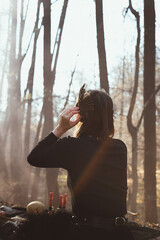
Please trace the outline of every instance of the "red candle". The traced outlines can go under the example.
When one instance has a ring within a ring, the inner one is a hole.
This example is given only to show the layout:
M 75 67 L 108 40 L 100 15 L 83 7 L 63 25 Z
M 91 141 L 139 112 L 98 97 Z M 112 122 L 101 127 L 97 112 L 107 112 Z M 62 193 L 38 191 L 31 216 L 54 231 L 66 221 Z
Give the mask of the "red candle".
M 5 216 L 5 212 L 4 211 L 0 211 L 0 216 Z
M 49 204 L 49 208 L 52 208 L 53 195 L 53 192 L 50 192 Z
M 67 202 L 67 193 L 64 193 L 64 202 L 63 206 L 65 209 Z
M 59 207 L 62 208 L 63 206 L 63 195 L 60 195 L 59 198 Z

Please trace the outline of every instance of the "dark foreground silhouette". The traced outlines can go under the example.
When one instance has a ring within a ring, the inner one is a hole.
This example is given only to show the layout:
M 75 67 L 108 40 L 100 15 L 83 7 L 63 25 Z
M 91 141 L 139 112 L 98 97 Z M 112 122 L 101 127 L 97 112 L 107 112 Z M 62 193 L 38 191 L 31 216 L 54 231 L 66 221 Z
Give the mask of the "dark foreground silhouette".
M 121 240 L 119 239 L 127 240 L 132 239 L 129 232 L 132 232 L 135 240 L 146 240 L 153 239 L 160 236 L 160 231 L 151 228 L 143 227 L 133 222 L 129 222 L 125 227 L 123 226 L 117 227 L 114 232 L 104 230 L 87 226 L 80 226 L 74 218 L 73 218 L 71 213 L 64 210 L 59 210 L 55 212 L 51 213 L 45 212 L 41 214 L 37 215 L 29 215 L 22 210 L 17 209 L 19 217 L 14 218 L 10 218 L 11 214 L 6 217 L 0 217 L 0 240 L 69 240 L 79 240 L 81 239 L 86 240 L 90 239 L 95 240 Z M 16 213 L 16 209 L 15 212 L 12 212 L 12 216 Z

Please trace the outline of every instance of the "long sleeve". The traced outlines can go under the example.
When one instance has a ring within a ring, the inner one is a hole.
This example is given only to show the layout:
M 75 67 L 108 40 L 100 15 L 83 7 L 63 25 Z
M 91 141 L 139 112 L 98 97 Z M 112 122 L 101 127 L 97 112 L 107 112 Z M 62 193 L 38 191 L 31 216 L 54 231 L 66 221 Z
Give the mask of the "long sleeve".
M 30 153 L 27 158 L 28 161 L 30 165 L 38 167 L 42 167 L 47 168 L 51 167 L 58 168 L 63 168 L 67 169 L 67 162 L 69 161 L 70 157 L 70 152 L 72 139 L 71 137 L 67 137 L 60 139 L 56 137 L 53 133 L 50 133 L 48 136 L 38 143 L 35 147 Z

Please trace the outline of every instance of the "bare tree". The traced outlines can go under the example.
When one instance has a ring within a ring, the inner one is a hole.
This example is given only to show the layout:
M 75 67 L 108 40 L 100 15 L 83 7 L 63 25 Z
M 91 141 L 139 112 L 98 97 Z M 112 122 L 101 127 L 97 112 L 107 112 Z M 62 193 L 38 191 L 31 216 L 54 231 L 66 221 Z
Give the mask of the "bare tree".
M 139 12 L 138 12 L 133 8 L 131 0 L 129 0 L 129 7 L 127 8 L 127 12 L 129 8 L 130 10 L 135 17 L 136 18 L 137 30 L 137 40 L 135 52 L 135 71 L 134 82 L 134 86 L 132 94 L 129 108 L 127 116 L 127 123 L 128 129 L 132 139 L 132 177 L 133 181 L 132 190 L 131 207 L 131 211 L 135 212 L 136 210 L 136 203 L 138 187 L 137 165 L 138 158 L 137 154 L 138 144 L 138 133 L 140 125 L 140 121 L 136 126 L 133 124 L 132 114 L 133 115 L 135 105 L 136 101 L 137 92 L 139 79 L 139 59 L 140 39 L 140 17 Z
M 33 92 L 33 84 L 35 68 L 36 57 L 37 47 L 37 42 L 41 27 L 41 25 L 38 29 L 39 18 L 40 6 L 41 2 L 42 1 L 38 0 L 37 7 L 37 11 L 35 24 L 34 29 L 34 39 L 33 48 L 31 65 L 29 71 L 28 77 L 27 86 L 25 90 L 24 96 L 26 99 L 26 94 L 28 91 L 28 96 L 27 101 L 28 105 L 27 106 L 27 112 L 26 119 L 25 132 L 24 149 L 24 156 L 25 160 L 26 158 L 29 153 L 30 134 L 31 114 L 32 96 Z
M 71 74 L 71 78 L 70 81 L 67 95 L 65 101 L 64 106 L 62 110 L 64 110 L 66 107 L 68 103 L 71 90 L 71 86 L 72 86 L 73 79 L 76 69 L 76 63 L 74 69 Z
M 1 105 L 1 100 L 3 85 L 5 75 L 6 71 L 7 62 L 8 58 L 8 52 L 9 48 L 8 50 L 9 45 L 10 31 L 10 26 L 11 14 L 10 16 L 11 9 L 9 9 L 8 25 L 8 30 L 6 44 L 4 52 L 4 61 L 2 69 L 2 72 L 0 84 L 0 103 Z
M 64 2 L 61 14 L 58 28 L 55 42 L 54 46 L 54 50 L 52 54 L 51 54 L 50 50 L 51 46 L 51 39 L 50 35 L 51 29 L 50 10 L 51 12 L 50 6 L 51 2 L 48 0 L 47 1 L 43 0 L 44 16 L 43 20 L 44 30 L 44 96 L 43 105 L 44 123 L 42 135 L 42 137 L 45 137 L 53 128 L 53 108 L 52 104 L 53 87 L 55 80 L 56 70 L 59 53 L 60 46 L 63 29 L 64 23 L 68 2 L 68 0 L 64 0 Z M 58 195 L 58 185 L 57 181 L 58 173 L 58 169 L 46 169 L 46 179 L 48 192 L 53 191 L 54 191 L 55 199 L 56 204 L 58 205 L 58 200 L 59 202 Z M 53 60 L 53 71 L 51 68 L 51 64 Z
M 96 17 L 97 35 L 97 44 L 98 50 L 99 62 L 100 80 L 100 87 L 104 89 L 109 93 L 109 88 L 108 73 L 107 68 L 106 53 L 105 48 L 104 35 L 103 18 L 103 7 L 102 0 L 95 0 L 96 8 Z
M 18 127 L 18 108 L 20 104 L 17 89 L 19 89 L 18 83 L 17 80 L 17 74 L 16 76 L 17 70 L 16 50 L 17 34 L 17 0 L 13 0 L 12 2 L 11 0 L 12 11 L 11 20 L 12 18 L 11 31 L 11 35 L 10 40 L 11 38 L 10 53 L 9 67 L 8 84 L 8 107 L 10 114 L 9 118 L 10 120 L 10 130 L 11 138 L 10 157 L 11 161 L 10 165 L 12 170 L 11 172 L 12 180 L 14 181 L 18 181 L 19 179 L 19 167 L 18 169 L 19 162 L 17 157 L 18 147 L 18 143 L 15 146 L 15 138 L 18 142 L 18 140 L 17 132 L 19 132 Z
M 9 8 L 8 14 L 9 13 L 8 21 L 8 25 L 7 38 L 5 47 L 4 52 L 4 60 L 2 68 L 2 72 L 0 84 L 0 106 L 2 103 L 2 98 L 3 86 L 5 78 L 5 76 L 7 73 L 8 57 L 9 53 L 9 49 L 10 41 L 9 43 L 10 35 L 10 30 L 11 12 L 11 2 Z M 9 112 L 7 107 L 6 111 L 3 126 L 3 132 L 0 136 L 0 140 L 1 146 L 6 146 L 7 137 L 9 128 L 8 129 L 9 121 Z M 8 174 L 6 162 L 5 153 L 6 148 L 4 147 L 2 147 L 0 153 L 1 171 L 2 172 L 4 173 L 6 178 L 8 178 Z
M 120 121 L 119 134 L 120 140 L 122 137 L 122 133 L 123 125 L 124 119 L 123 121 L 124 115 L 124 91 L 125 75 L 125 55 L 123 58 L 123 62 L 122 65 L 123 63 L 122 72 L 121 87 L 122 91 L 121 92 L 121 101 L 120 116 Z
M 34 172 L 33 182 L 31 188 L 30 201 L 37 199 L 38 195 L 38 187 L 37 183 L 39 183 L 40 175 L 40 168 L 36 168 Z M 34 144 L 32 145 L 36 146 L 36 144 L 37 144 L 40 137 L 40 132 L 42 125 L 43 111 L 43 107 L 42 107 L 40 115 L 39 123 L 38 124 L 36 134 L 34 141 Z
M 144 144 L 145 142 L 144 151 L 144 173 L 145 207 L 145 220 L 151 222 L 157 222 L 157 207 L 156 203 L 157 199 L 156 186 L 156 125 L 156 118 L 155 113 L 156 109 L 155 104 L 155 95 L 154 95 L 148 105 L 145 109 L 144 114 Z M 144 0 L 144 29 L 145 27 L 144 34 L 144 106 L 155 90 L 155 11 L 154 0 Z

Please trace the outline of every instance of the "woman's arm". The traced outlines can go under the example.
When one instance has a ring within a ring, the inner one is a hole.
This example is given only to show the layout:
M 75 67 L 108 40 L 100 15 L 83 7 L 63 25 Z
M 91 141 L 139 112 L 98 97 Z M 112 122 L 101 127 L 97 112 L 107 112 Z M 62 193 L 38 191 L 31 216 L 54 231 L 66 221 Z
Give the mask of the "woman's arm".
M 74 114 L 79 114 L 79 109 L 76 107 L 71 107 L 73 108 L 68 108 L 63 111 L 60 116 L 58 125 L 57 126 L 48 136 L 38 143 L 36 147 L 31 151 L 27 158 L 28 162 L 32 165 L 38 167 L 60 167 L 67 168 L 67 160 L 73 147 L 74 138 L 71 138 L 71 137 L 59 139 L 66 131 L 76 125 L 79 121 L 81 117 L 78 115 L 77 119 L 75 121 L 71 121 L 72 116 L 76 115 Z

